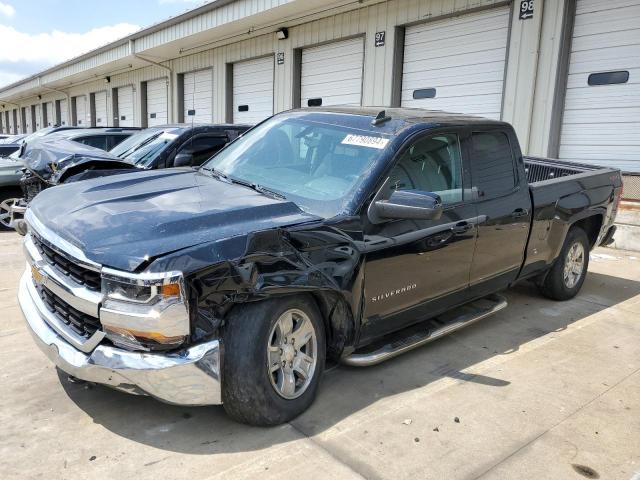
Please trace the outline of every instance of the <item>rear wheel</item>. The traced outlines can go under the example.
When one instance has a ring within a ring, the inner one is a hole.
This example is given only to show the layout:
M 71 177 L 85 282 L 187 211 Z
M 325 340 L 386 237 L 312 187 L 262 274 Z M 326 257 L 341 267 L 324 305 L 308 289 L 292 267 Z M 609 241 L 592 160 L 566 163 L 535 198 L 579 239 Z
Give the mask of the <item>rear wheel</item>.
M 588 267 L 590 245 L 586 234 L 580 227 L 572 227 L 569 231 L 559 257 L 547 275 L 540 287 L 541 292 L 546 296 L 552 299 L 559 300 L 567 300 L 575 297 L 580 290 L 584 282 Z
M 242 305 L 233 310 L 226 320 L 222 335 L 224 349 L 222 387 L 224 408 L 231 417 L 241 422 L 256 425 L 276 425 L 292 419 L 308 408 L 314 400 L 324 368 L 325 358 L 325 338 L 323 322 L 313 299 L 307 296 L 291 296 Z

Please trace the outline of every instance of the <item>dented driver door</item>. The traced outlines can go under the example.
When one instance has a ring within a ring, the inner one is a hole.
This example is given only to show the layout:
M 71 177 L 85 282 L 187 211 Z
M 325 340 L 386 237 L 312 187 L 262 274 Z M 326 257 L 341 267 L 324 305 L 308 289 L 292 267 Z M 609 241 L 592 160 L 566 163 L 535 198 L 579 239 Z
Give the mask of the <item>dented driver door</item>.
M 463 131 L 454 131 L 420 137 L 401 151 L 389 175 L 392 188 L 439 195 L 445 208 L 438 220 L 393 219 L 374 225 L 365 218 L 364 236 L 365 252 L 365 290 L 363 323 L 361 331 L 360 343 L 429 317 L 434 312 L 444 310 L 463 299 L 468 291 L 470 274 L 477 234 L 478 217 L 476 207 L 465 188 L 470 180 L 462 155 L 465 138 Z

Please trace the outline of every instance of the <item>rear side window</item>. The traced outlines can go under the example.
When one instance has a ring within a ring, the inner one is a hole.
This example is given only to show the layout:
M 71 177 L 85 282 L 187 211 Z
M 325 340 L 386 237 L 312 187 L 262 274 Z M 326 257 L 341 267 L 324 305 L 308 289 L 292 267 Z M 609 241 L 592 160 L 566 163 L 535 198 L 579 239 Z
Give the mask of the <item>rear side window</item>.
M 473 132 L 472 137 L 472 146 L 473 150 L 471 159 L 473 184 L 477 189 L 480 199 L 496 198 L 510 192 L 516 187 L 516 168 L 512 150 L 507 135 L 503 132 Z
M 220 136 L 201 136 L 188 141 L 180 150 L 180 153 L 188 153 L 192 154 L 193 158 L 192 166 L 199 166 L 220 150 L 223 147 L 228 143 L 228 138 Z
M 108 137 L 108 150 L 110 150 L 116 146 L 129 137 L 128 135 L 112 135 Z
M 81 143 L 86 145 L 104 150 L 107 150 L 107 143 L 106 136 L 92 136 L 88 137 L 82 137 L 75 139 L 76 142 Z

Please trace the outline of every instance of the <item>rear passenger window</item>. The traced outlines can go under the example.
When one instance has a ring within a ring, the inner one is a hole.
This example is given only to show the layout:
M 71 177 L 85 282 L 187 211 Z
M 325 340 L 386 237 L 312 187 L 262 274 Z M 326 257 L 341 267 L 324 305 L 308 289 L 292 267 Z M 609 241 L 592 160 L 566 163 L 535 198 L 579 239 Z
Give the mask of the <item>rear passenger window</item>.
M 507 135 L 502 132 L 474 132 L 472 138 L 473 154 L 471 160 L 473 184 L 478 190 L 478 194 L 481 199 L 494 198 L 504 195 L 512 191 L 516 185 L 516 169 L 512 151 Z
M 106 136 L 92 136 L 88 137 L 84 137 L 78 138 L 75 141 L 86 145 L 104 150 L 108 149 L 106 143 Z
M 462 164 L 458 137 L 454 134 L 443 134 L 418 140 L 405 151 L 390 173 L 390 184 L 392 189 L 435 193 L 439 196 L 444 204 L 453 204 L 463 201 L 462 176 Z

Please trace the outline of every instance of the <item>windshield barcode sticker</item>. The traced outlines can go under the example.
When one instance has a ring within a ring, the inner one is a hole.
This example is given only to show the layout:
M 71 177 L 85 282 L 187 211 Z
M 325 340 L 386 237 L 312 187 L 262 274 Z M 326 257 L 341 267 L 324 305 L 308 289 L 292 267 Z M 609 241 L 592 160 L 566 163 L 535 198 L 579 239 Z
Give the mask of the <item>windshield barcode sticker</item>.
M 384 149 L 388 143 L 389 139 L 378 137 L 369 136 L 361 135 L 357 135 L 349 134 L 342 140 L 342 144 L 352 145 L 366 147 L 380 149 Z

